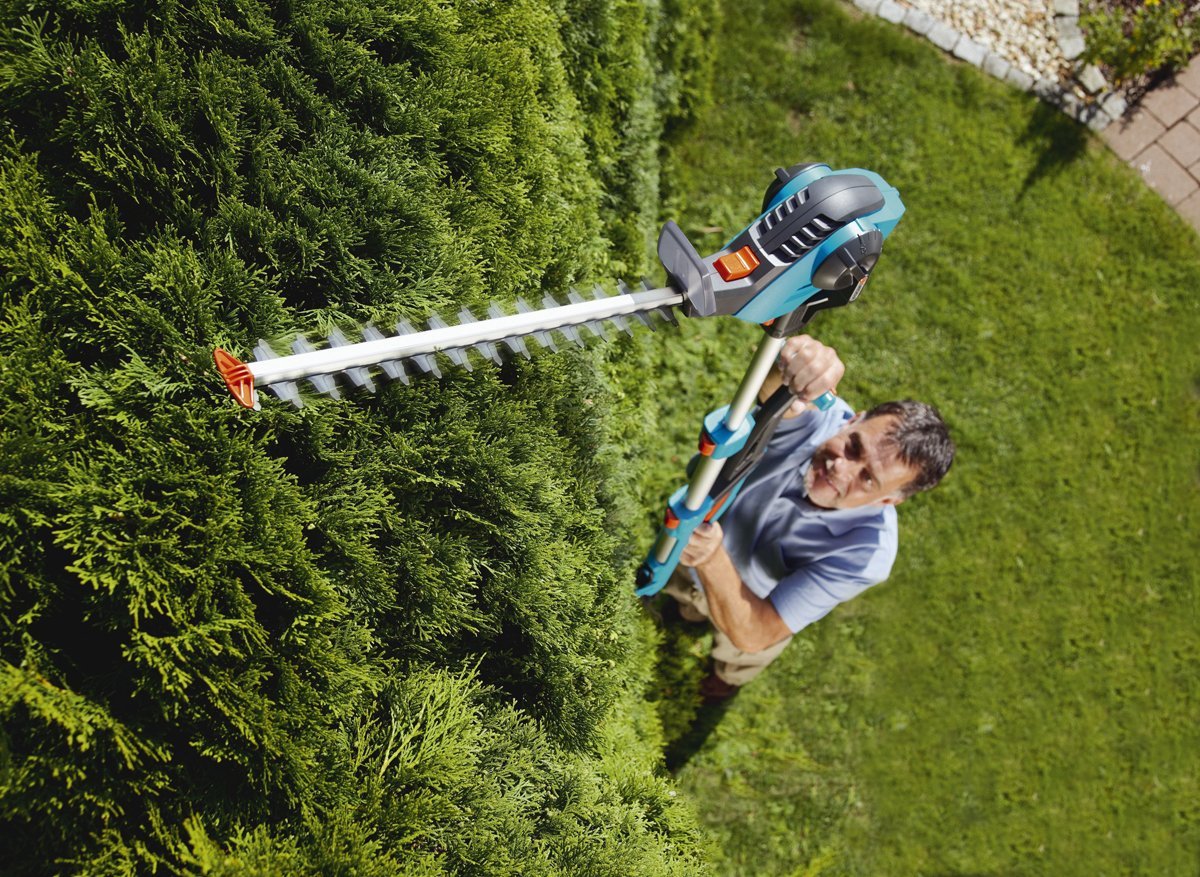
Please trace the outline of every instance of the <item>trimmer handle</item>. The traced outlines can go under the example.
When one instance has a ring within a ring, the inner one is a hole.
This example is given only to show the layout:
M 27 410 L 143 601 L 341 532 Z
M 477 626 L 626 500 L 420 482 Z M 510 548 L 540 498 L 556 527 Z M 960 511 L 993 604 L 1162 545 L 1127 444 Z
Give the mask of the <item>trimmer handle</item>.
M 853 302 L 876 264 L 885 239 L 897 224 L 905 209 L 896 190 L 875 173 L 860 169 L 832 170 L 825 164 L 806 164 L 778 170 L 766 194 L 763 213 L 714 254 L 702 258 L 678 226 L 669 221 L 661 232 L 657 252 L 674 288 L 684 295 L 683 310 L 689 316 L 732 315 L 742 320 L 764 324 L 795 311 L 806 321 L 818 310 Z

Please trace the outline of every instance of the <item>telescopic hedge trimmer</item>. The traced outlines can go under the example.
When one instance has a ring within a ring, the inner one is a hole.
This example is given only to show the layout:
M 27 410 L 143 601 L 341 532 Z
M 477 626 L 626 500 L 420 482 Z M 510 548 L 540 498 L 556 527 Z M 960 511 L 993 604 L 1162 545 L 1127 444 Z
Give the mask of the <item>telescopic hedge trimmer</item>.
M 662 531 L 638 574 L 637 595 L 652 595 L 665 585 L 693 531 L 704 521 L 716 520 L 736 494 L 794 399 L 785 385 L 753 411 L 759 391 L 787 338 L 805 326 L 816 312 L 856 300 L 881 254 L 883 241 L 905 212 L 897 191 L 873 172 L 857 169 L 833 171 L 825 164 L 806 164 L 778 170 L 764 197 L 763 213 L 715 254 L 702 258 L 674 221 L 662 227 L 657 252 L 670 281 L 665 288 L 632 290 L 621 284 L 617 295 L 586 299 L 573 290 L 563 304 L 546 295 L 538 309 L 518 298 L 515 314 L 506 314 L 494 303 L 483 320 L 464 308 L 453 326 L 434 315 L 423 332 L 402 321 L 390 337 L 369 325 L 361 330 L 362 340 L 352 344 L 340 331 L 329 334 L 327 347 L 315 350 L 303 337 L 292 344 L 292 354 L 281 356 L 263 340 L 256 345 L 254 361 L 245 364 L 219 347 L 213 354 L 218 370 L 235 399 L 245 407 L 258 409 L 257 386 L 299 406 L 303 404 L 297 382 L 305 379 L 319 392 L 338 398 L 337 373 L 358 387 L 373 391 L 372 366 L 386 377 L 408 383 L 411 372 L 441 374 L 436 354 L 444 354 L 452 363 L 471 369 L 468 350 L 500 363 L 499 345 L 528 358 L 527 338 L 556 351 L 555 333 L 582 345 L 581 329 L 604 338 L 604 322 L 628 332 L 631 317 L 653 329 L 652 315 L 674 322 L 675 307 L 689 317 L 727 315 L 763 325 L 766 332 L 730 404 L 706 415 L 689 483 L 670 497 Z M 827 409 L 835 400 L 828 392 L 813 403 Z

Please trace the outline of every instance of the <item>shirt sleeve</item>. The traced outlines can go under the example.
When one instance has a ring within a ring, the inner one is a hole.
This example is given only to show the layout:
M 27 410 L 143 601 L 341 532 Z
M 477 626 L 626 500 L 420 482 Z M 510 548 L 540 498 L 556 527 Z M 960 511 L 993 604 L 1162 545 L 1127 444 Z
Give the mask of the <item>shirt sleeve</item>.
M 889 575 L 897 553 L 896 532 L 890 528 L 862 534 L 864 538 L 855 544 L 841 546 L 837 551 L 805 565 L 784 576 L 768 596 L 779 615 L 794 634 L 822 618 L 838 605 L 857 596 L 870 587 L 885 580 Z

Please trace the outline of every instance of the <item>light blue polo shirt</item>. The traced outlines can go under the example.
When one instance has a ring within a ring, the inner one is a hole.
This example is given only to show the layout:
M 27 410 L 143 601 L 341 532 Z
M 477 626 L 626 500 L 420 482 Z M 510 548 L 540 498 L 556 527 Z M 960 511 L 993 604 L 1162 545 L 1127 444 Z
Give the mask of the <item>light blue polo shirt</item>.
M 854 416 L 851 407 L 840 399 L 827 411 L 810 410 L 797 417 L 782 421 L 761 460 L 751 472 L 730 509 L 721 518 L 725 546 L 747 587 L 758 596 L 768 599 L 793 633 L 820 619 L 837 606 L 887 578 L 897 555 L 898 529 L 895 509 L 887 505 L 844 510 L 824 510 L 810 504 L 803 483 L 815 450 Z

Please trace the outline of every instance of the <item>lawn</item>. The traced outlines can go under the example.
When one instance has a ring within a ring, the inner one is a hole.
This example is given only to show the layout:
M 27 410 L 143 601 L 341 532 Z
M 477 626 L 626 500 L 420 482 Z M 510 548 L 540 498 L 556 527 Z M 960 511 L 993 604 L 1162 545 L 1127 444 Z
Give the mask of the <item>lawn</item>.
M 901 507 L 901 554 L 891 580 L 800 635 L 780 664 L 738 697 L 724 715 L 677 741 L 669 757 L 711 831 L 716 873 L 734 875 L 1154 875 L 1194 873 L 1200 858 L 1200 637 L 1197 633 L 1197 449 L 1200 240 L 1090 133 L 1040 103 L 951 60 L 905 31 L 823 0 L 775 0 L 754 5 L 728 3 L 718 52 L 718 102 L 673 149 L 666 208 L 710 252 L 755 214 L 773 167 L 811 160 L 875 170 L 899 189 L 908 208 L 861 302 L 815 321 L 812 332 L 838 348 L 849 367 L 840 393 L 862 408 L 891 397 L 920 397 L 941 407 L 960 446 L 958 461 L 942 487 Z M 658 348 L 660 425 L 642 481 L 648 507 L 680 480 L 701 408 L 726 402 L 758 331 L 726 321 L 691 324 Z M 670 735 L 682 737 L 704 639 L 668 629 L 656 697 Z

